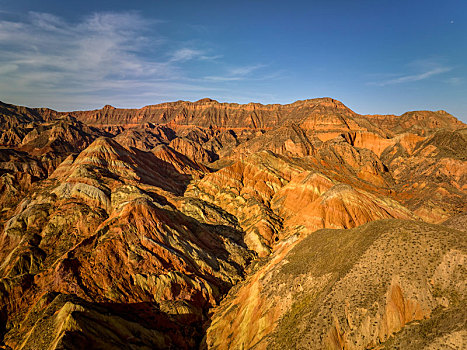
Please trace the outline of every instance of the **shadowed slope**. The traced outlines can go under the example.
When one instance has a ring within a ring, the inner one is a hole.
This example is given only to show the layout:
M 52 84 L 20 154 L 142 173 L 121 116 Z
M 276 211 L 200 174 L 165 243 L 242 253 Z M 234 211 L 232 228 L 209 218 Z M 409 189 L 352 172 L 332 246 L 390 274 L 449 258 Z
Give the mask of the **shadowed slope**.
M 323 155 L 319 158 L 292 159 L 269 152 L 259 152 L 196 181 L 188 186 L 185 196 L 197 198 L 221 208 L 238 219 L 240 225 L 245 233 L 245 243 L 262 257 L 269 254 L 277 241 L 288 236 L 290 232 L 298 228 L 313 231 L 322 227 L 341 228 L 351 228 L 373 220 L 384 218 L 415 218 L 412 213 L 397 202 L 381 195 L 377 196 L 356 188 L 365 187 L 367 181 L 359 178 L 364 172 L 367 159 L 362 161 L 359 153 L 344 141 L 343 149 L 351 155 L 342 154 L 342 149 L 333 145 L 320 149 Z M 384 175 L 378 174 L 377 164 L 371 164 L 370 173 L 376 184 L 366 186 L 377 193 L 380 183 L 384 184 Z M 326 168 L 331 169 L 341 168 L 340 172 L 328 171 L 329 178 L 323 174 Z M 341 184 L 339 179 L 346 179 L 347 184 Z M 332 164 L 331 168 L 326 163 Z

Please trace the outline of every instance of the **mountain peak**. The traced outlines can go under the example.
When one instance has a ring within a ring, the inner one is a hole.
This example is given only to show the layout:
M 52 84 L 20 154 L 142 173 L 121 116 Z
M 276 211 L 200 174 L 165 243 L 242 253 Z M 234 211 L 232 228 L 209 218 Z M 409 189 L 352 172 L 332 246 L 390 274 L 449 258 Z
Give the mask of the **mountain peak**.
M 219 103 L 219 102 L 213 99 L 209 98 L 203 98 L 195 102 L 197 104 L 214 103 Z

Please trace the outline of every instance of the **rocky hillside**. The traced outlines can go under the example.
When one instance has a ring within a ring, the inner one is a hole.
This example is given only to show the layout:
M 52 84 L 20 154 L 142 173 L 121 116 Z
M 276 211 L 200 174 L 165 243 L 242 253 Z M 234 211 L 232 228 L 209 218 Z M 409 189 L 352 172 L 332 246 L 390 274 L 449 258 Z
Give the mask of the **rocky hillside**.
M 27 108 L 0 103 L 0 348 L 9 349 L 211 349 L 272 349 L 276 348 L 333 349 L 441 348 L 461 348 L 466 345 L 465 214 L 467 210 L 467 126 L 446 112 L 415 111 L 399 115 L 358 115 L 337 100 L 320 98 L 285 105 L 231 104 L 205 99 L 195 102 L 178 101 L 136 109 L 117 109 L 107 105 L 101 110 L 69 112 Z
M 257 262 L 258 266 L 242 284 L 230 292 L 215 311 L 205 341 L 204 348 L 221 349 L 313 349 L 372 349 L 376 348 L 423 349 L 439 349 L 441 345 L 455 345 L 447 348 L 463 348 L 467 334 L 465 327 L 467 292 L 465 263 L 467 248 L 464 232 L 414 221 L 392 220 L 379 220 L 348 230 L 320 230 L 308 235 L 296 235 L 281 243 L 277 250 L 264 261 Z

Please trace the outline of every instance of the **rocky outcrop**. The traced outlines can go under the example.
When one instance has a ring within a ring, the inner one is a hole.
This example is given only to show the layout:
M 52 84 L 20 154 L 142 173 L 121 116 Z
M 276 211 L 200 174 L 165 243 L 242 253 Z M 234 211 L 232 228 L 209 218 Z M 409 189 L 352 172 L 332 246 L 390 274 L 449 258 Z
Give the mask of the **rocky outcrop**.
M 36 303 L 16 335 L 22 341 L 17 344 L 17 349 L 55 349 L 83 347 L 98 348 L 112 348 L 129 349 L 144 346 L 161 349 L 166 348 L 189 349 L 194 347 L 196 343 L 195 335 L 178 319 L 183 320 L 184 305 L 181 303 L 178 307 L 180 313 L 169 317 L 155 303 L 131 303 L 127 304 L 105 303 L 92 303 L 75 296 L 55 293 L 45 293 Z M 197 321 L 195 317 L 191 322 Z
M 143 151 L 149 151 L 156 146 L 162 144 L 168 144 L 175 136 L 175 132 L 170 128 L 159 126 L 155 126 L 149 123 L 140 127 L 131 128 L 117 132 L 115 139 L 118 143 L 128 148 L 136 148 Z
M 320 173 L 303 172 L 292 178 L 290 182 L 275 193 L 271 203 L 272 208 L 283 221 L 284 232 L 292 232 L 298 228 L 307 231 L 312 231 L 322 228 L 352 228 L 371 221 L 389 218 L 400 218 L 409 219 L 414 218 L 413 214 L 397 202 L 388 198 L 378 197 L 364 191 L 355 189 L 348 185 L 336 183 Z
M 263 152 L 254 155 L 242 161 L 237 162 L 214 173 L 207 175 L 201 180 L 190 185 L 185 193 L 186 197 L 198 198 L 219 207 L 236 218 L 245 232 L 245 243 L 260 255 L 265 255 L 269 253 L 281 227 L 281 220 L 271 209 L 269 204 L 275 192 L 290 180 L 291 174 L 298 172 L 300 168 L 271 153 Z
M 27 133 L 32 130 L 35 126 L 48 120 L 50 116 L 47 109 L 40 109 L 38 110 L 20 106 L 16 106 L 0 102 L 0 146 L 7 147 L 11 147 L 19 145 Z M 56 112 L 52 113 L 55 115 Z
M 204 148 L 201 144 L 183 137 L 177 137 L 170 143 L 170 147 L 179 152 L 185 155 L 190 158 L 202 163 L 210 163 L 217 159 L 216 155 Z

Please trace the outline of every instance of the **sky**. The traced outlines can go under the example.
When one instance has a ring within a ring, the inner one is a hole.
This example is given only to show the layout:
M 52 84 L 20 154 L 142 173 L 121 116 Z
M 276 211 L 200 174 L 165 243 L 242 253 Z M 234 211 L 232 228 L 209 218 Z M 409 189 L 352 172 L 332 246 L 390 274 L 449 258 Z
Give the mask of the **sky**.
M 297 100 L 320 97 L 331 97 L 339 100 L 359 114 L 399 114 L 413 110 L 445 110 L 467 123 L 467 0 L 353 0 L 289 1 L 263 0 L 236 1 L 116 0 L 110 1 L 0 0 L 0 101 L 34 107 L 42 106 L 64 111 L 100 108 L 107 104 L 117 107 L 135 108 L 167 101 L 186 100 L 194 101 L 207 97 L 223 102 L 291 103 Z

